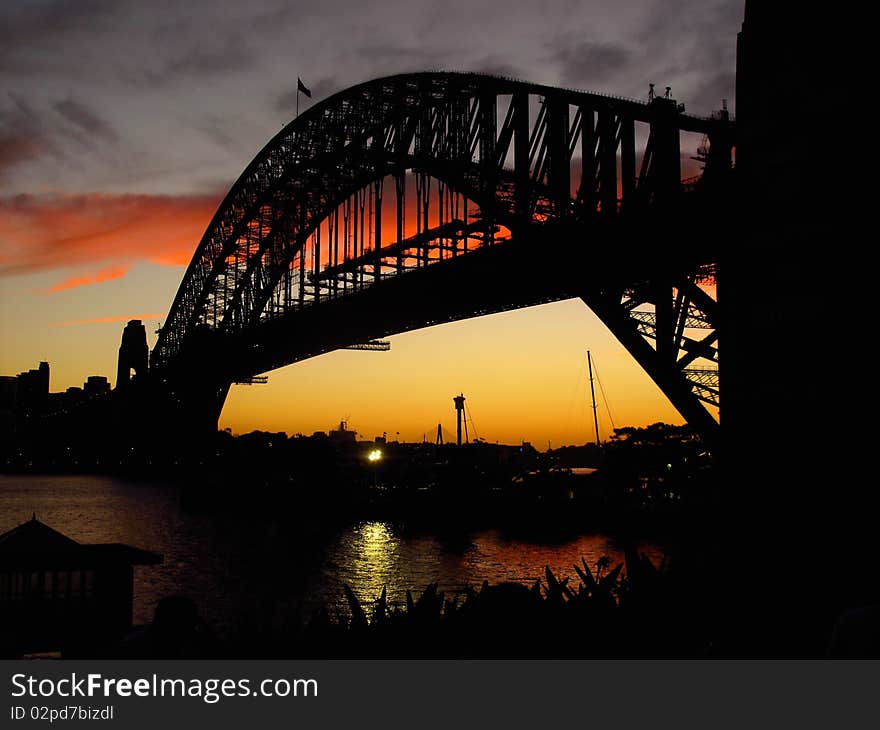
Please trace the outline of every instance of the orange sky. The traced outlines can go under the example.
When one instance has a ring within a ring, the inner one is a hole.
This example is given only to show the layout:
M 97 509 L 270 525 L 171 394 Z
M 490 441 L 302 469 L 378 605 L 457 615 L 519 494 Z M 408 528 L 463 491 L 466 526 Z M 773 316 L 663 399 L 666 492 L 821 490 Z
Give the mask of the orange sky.
M 471 433 L 493 442 L 514 443 L 527 439 L 544 449 L 547 444 L 583 443 L 592 438 L 585 354 L 591 348 L 611 410 L 600 406 L 603 438 L 610 432 L 612 416 L 616 426 L 682 421 L 657 388 L 579 299 L 435 327 L 393 337 L 390 353 L 343 351 L 332 353 L 270 373 L 268 385 L 233 386 L 219 425 L 240 433 L 255 429 L 308 433 L 331 428 L 344 419 L 366 439 L 383 433 L 408 440 L 432 438 L 440 421 L 449 432 L 455 427 L 451 396 L 464 391 L 473 421 Z M 2 284 L 0 323 L 4 345 L 0 358 L 0 373 L 16 373 L 46 358 L 52 366 L 52 390 L 80 384 L 91 374 L 113 375 L 122 326 L 129 317 L 146 321 L 151 347 L 189 259 L 221 196 L 168 196 L 91 194 L 50 196 L 22 196 L 0 209 L 0 272 Z M 414 211 L 407 211 L 407 231 L 415 227 Z M 388 226 L 395 225 L 394 215 L 385 215 Z
M 593 440 L 585 349 L 591 349 L 616 425 L 643 425 L 660 420 L 681 423 L 680 417 L 646 375 L 579 299 L 448 324 L 392 337 L 391 352 L 338 351 L 270 373 L 268 385 L 233 386 L 220 422 L 237 432 L 254 428 L 308 433 L 333 427 L 342 418 L 367 439 L 383 433 L 409 440 L 432 439 L 439 420 L 448 432 L 455 430 L 452 396 L 464 392 L 478 437 L 513 444 L 525 439 L 544 449 L 549 438 L 556 445 Z M 611 424 L 599 392 L 602 436 L 606 438 Z

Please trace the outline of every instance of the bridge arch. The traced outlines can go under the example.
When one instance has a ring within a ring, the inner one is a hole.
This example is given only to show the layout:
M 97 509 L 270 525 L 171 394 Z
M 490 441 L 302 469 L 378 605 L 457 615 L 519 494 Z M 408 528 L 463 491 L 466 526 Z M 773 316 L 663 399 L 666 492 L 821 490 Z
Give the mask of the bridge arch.
M 730 120 L 689 117 L 674 100 L 658 99 L 648 103 L 476 74 L 424 73 L 387 77 L 355 86 L 314 105 L 272 139 L 242 173 L 210 223 L 187 270 L 151 358 L 151 368 L 182 391 L 193 388 L 195 377 L 210 384 L 218 414 L 230 382 L 361 339 L 538 302 L 581 296 L 641 363 L 686 419 L 708 435 L 717 425 L 703 403 L 718 404 L 715 302 L 700 285 L 711 274 L 712 254 L 683 244 L 668 252 L 644 244 L 651 228 L 686 212 L 706 214 L 706 186 L 681 184 L 681 135 L 687 131 L 705 135 L 703 183 L 721 178 L 730 165 L 733 130 Z M 455 267 L 455 277 L 474 289 L 459 304 L 440 312 L 416 305 L 404 316 L 390 315 L 384 303 L 425 299 Z M 415 189 L 415 224 L 407 230 L 405 198 Z M 391 239 L 383 227 L 389 193 L 394 202 Z M 360 323 L 366 304 L 382 315 Z M 552 260 L 569 262 L 563 271 Z

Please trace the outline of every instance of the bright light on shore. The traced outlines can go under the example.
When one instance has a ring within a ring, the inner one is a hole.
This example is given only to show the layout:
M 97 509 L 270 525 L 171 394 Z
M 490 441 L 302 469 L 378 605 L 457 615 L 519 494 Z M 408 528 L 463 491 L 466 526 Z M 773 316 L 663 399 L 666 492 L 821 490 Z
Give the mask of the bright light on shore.
M 373 449 L 367 454 L 368 461 L 373 462 L 377 462 L 381 460 L 382 456 L 382 451 L 379 449 Z

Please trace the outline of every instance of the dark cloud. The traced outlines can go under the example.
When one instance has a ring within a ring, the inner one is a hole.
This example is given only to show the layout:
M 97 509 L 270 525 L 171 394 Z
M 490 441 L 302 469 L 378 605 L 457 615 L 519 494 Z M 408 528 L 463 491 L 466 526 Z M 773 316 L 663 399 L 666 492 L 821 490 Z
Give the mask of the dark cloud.
M 244 45 L 238 37 L 231 37 L 220 47 L 213 49 L 195 49 L 170 60 L 167 64 L 164 71 L 168 76 L 192 76 L 221 75 L 249 69 L 254 65 L 255 57 Z
M 84 152 L 94 157 L 94 150 L 107 143 L 116 143 L 120 139 L 114 128 L 87 105 L 72 98 L 55 101 L 47 108 L 32 102 L 21 94 L 10 92 L 6 94 L 6 103 L 0 102 L 0 180 L 9 181 L 11 168 L 47 157 L 56 168 L 60 164 L 70 168 L 80 168 L 82 162 L 76 158 Z
M 207 114 L 192 122 L 193 127 L 218 147 L 226 151 L 233 151 L 238 152 L 242 147 L 242 136 L 240 132 L 241 124 L 239 120 L 213 114 Z
M 733 100 L 736 59 L 736 34 L 742 22 L 743 0 L 713 0 L 689 5 L 685 12 L 675 11 L 666 3 L 657 3 L 647 15 L 634 39 L 641 50 L 639 66 L 658 86 L 673 85 L 673 96 L 687 103 L 688 110 L 705 115 L 718 107 L 722 98 Z
M 0 118 L 4 123 L 4 127 L 15 128 L 25 128 L 33 130 L 42 130 L 43 124 L 39 113 L 26 98 L 19 94 L 10 91 L 7 95 L 8 102 L 12 102 L 0 114 Z
M 300 99 L 300 111 L 342 88 L 380 76 L 418 70 L 468 70 L 632 96 L 643 96 L 649 82 L 673 86 L 673 94 L 695 113 L 709 113 L 725 97 L 732 99 L 736 33 L 742 20 L 742 0 L 544 0 L 540 3 L 475 3 L 470 0 L 384 0 L 380 3 L 352 3 L 348 0 L 249 0 L 248 4 L 225 0 L 37 0 L 0 2 L 0 86 L 28 102 L 18 107 L 8 95 L 0 97 L 0 190 L 10 193 L 53 186 L 63 189 L 115 189 L 120 174 L 137 190 L 182 192 L 199 188 L 200 177 L 234 178 L 238 165 L 294 115 L 298 74 L 313 91 L 314 100 Z
M 522 68 L 511 62 L 503 56 L 496 54 L 490 54 L 469 64 L 463 69 L 497 76 L 516 78 L 523 78 L 528 75 Z
M 569 37 L 557 40 L 551 49 L 550 60 L 559 67 L 560 82 L 565 86 L 593 88 L 610 80 L 623 73 L 633 56 L 624 45 L 618 43 L 583 40 L 574 40 Z
M 371 41 L 354 48 L 353 57 L 360 60 L 362 69 L 371 71 L 373 76 L 421 70 L 427 70 L 453 67 L 450 61 L 451 55 L 447 48 L 412 44 L 389 39 L 388 42 Z
M 9 169 L 23 162 L 35 159 L 41 155 L 43 150 L 42 140 L 38 137 L 30 136 L 26 134 L 12 134 L 0 133 L 0 179 L 4 178 Z
M 708 77 L 689 94 L 688 101 L 690 108 L 701 113 L 705 113 L 709 110 L 717 110 L 721 108 L 722 100 L 727 100 L 729 106 L 732 110 L 735 95 L 736 75 L 734 70 L 722 70 Z
M 181 53 L 173 52 L 162 53 L 162 48 L 158 49 L 154 57 L 144 60 L 130 68 L 121 71 L 122 78 L 130 83 L 157 88 L 170 84 L 191 83 L 213 78 L 221 78 L 230 74 L 247 72 L 253 69 L 258 61 L 256 56 L 236 34 L 218 40 L 214 40 L 207 44 L 188 49 Z
M 456 48 L 454 38 L 449 43 L 438 43 L 436 34 L 432 40 L 419 45 L 411 40 L 401 41 L 392 38 L 383 43 L 373 40 L 360 44 L 339 58 L 348 68 L 357 70 L 357 75 L 344 86 L 382 76 L 419 71 L 471 71 L 501 76 L 522 77 L 527 76 L 522 67 L 505 53 L 481 53 L 482 47 Z M 330 87 L 334 91 L 344 87 L 339 77 L 332 77 L 334 84 Z
M 161 0 L 145 3 L 140 0 L 46 0 L 27 4 L 0 3 L 0 76 L 43 77 L 102 80 L 106 83 L 114 79 L 130 84 L 159 86 L 168 83 L 252 69 L 255 55 L 248 47 L 246 35 L 229 6 L 208 0 L 193 0 L 184 4 Z
M 66 33 L 79 28 L 91 27 L 102 18 L 111 18 L 120 4 L 115 0 L 48 0 L 44 2 L 32 2 L 4 3 L 0 15 L 4 21 L 4 37 L 17 37 L 25 42 L 51 33 Z
M 94 34 L 101 28 L 112 24 L 122 4 L 113 0 L 50 0 L 46 2 L 31 2 L 25 3 L 5 2 L 0 5 L 0 73 L 33 74 L 49 68 L 59 70 L 70 67 L 70 59 L 48 53 L 47 49 L 55 48 L 66 39 L 81 34 Z
M 113 142 L 118 141 L 118 136 L 112 126 L 100 117 L 86 105 L 71 98 L 55 102 L 52 106 L 64 119 L 91 136 Z
M 39 116 L 26 100 L 16 94 L 8 93 L 6 102 L 0 109 L 0 181 L 9 176 L 12 168 L 24 162 L 34 160 L 51 151 L 52 146 L 46 135 L 43 124 Z

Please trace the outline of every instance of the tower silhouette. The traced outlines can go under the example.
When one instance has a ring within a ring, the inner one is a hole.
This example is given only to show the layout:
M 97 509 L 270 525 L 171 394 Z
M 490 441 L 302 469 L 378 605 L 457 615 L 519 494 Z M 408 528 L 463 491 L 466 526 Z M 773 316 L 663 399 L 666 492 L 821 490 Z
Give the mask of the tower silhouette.
M 457 445 L 461 447 L 462 441 L 462 427 L 465 398 L 462 394 L 453 398 L 457 416 Z
M 141 320 L 134 319 L 129 321 L 123 331 L 121 344 L 119 349 L 116 388 L 126 388 L 132 380 L 131 372 L 134 371 L 134 377 L 140 379 L 145 378 L 148 370 L 148 350 L 145 327 Z

